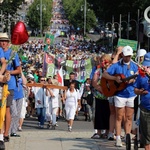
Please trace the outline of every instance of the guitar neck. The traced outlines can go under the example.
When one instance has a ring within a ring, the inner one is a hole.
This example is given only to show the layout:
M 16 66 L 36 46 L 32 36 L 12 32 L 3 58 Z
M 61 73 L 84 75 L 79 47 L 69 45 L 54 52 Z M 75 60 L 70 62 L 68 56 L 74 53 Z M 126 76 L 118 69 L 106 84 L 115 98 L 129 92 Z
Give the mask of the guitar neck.
M 131 76 L 130 76 L 126 78 L 123 78 L 122 81 L 124 82 L 137 77 L 139 75 L 136 74 Z

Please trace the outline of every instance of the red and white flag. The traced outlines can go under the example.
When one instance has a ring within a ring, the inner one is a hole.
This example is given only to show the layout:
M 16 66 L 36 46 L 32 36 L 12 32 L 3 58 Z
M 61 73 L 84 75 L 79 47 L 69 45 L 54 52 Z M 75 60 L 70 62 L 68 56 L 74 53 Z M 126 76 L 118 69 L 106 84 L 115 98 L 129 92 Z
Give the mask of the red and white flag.
M 63 87 L 64 85 L 63 73 L 62 66 L 57 72 L 58 81 Z

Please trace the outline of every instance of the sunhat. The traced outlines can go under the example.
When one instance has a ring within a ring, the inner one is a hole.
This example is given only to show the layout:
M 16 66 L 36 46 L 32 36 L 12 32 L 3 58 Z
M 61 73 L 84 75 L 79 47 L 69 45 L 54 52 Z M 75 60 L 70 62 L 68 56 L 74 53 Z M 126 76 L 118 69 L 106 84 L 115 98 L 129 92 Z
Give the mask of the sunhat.
M 7 33 L 0 33 L 0 41 L 10 41 L 10 40 Z

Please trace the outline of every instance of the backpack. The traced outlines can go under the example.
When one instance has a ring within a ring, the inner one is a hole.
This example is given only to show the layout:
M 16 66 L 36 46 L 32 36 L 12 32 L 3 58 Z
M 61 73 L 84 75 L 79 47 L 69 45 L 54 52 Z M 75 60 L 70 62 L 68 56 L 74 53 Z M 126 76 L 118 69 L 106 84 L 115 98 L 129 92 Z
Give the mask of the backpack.
M 88 105 L 92 106 L 93 104 L 93 93 L 91 91 L 91 93 L 87 95 L 88 96 L 84 98 L 87 102 Z

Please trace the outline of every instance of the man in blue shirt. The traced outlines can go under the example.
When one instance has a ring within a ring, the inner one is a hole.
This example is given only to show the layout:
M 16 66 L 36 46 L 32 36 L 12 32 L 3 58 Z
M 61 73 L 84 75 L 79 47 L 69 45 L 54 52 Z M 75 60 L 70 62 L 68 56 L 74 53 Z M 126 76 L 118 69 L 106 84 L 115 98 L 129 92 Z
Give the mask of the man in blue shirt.
M 124 116 L 125 114 L 125 132 L 126 134 L 130 134 L 132 125 L 132 118 L 134 111 L 134 100 L 136 96 L 136 95 L 134 92 L 134 79 L 130 79 L 127 83 L 126 87 L 122 90 L 116 93 L 115 92 L 114 99 L 116 111 L 116 146 L 118 147 L 122 147 L 122 142 L 120 137 L 121 133 L 121 127 L 122 119 Z M 133 49 L 129 46 L 125 46 L 122 50 L 122 59 L 120 60 L 116 63 L 111 65 L 106 72 L 103 73 L 103 77 L 109 80 L 113 80 L 120 84 L 122 83 L 121 77 L 119 76 L 114 76 L 117 74 L 122 74 L 126 77 L 129 77 L 133 75 L 138 71 L 138 67 L 137 66 L 131 59 L 131 58 L 133 54 Z
M 21 72 L 19 57 L 17 53 L 16 53 L 11 63 L 7 64 L 6 72 L 7 72 L 11 75 L 10 79 L 7 84 L 8 84 L 8 89 L 10 93 L 8 97 L 7 96 L 6 112 L 5 124 L 4 141 L 7 142 L 9 141 L 9 131 L 11 122 L 11 118 L 10 107 L 12 105 L 12 101 L 14 97 L 14 89 L 15 89 L 17 85 L 16 80 L 16 75 L 20 74 Z M 1 46 L 0 50 L 3 50 L 5 59 L 8 61 L 10 59 L 12 51 L 9 47 L 10 46 L 9 42 L 9 38 L 7 34 L 5 33 L 1 33 L 0 36 L 0 48 Z
M 4 53 L 2 49 L 0 49 L 0 62 L 1 66 L 0 73 L 2 75 L 6 69 L 6 61 L 4 55 Z M 0 149 L 5 149 L 5 146 L 3 140 L 3 129 L 0 129 Z M 4 41 L 6 39 L 4 38 L 3 38 Z M 2 38 L 0 38 L 1 39 L 2 41 Z M 1 45 L 0 44 L 0 46 L 1 46 Z
M 150 148 L 150 68 L 150 52 L 146 54 L 145 54 L 143 63 L 142 64 L 144 67 L 147 73 L 141 75 L 139 71 L 139 75 L 136 81 L 136 89 L 135 87 L 134 92 L 138 95 L 140 95 L 140 123 L 141 139 L 141 143 L 144 144 L 145 148 L 145 150 L 149 150 Z

